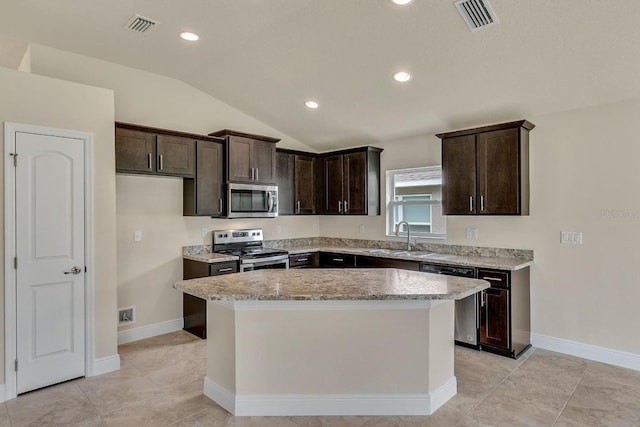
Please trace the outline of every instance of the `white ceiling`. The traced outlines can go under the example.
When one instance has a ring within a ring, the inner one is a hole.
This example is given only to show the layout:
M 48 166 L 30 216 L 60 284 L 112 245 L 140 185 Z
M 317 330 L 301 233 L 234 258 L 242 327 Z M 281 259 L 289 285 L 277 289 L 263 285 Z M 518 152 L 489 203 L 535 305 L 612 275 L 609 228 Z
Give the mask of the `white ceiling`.
M 640 97 L 640 0 L 490 0 L 501 24 L 471 34 L 451 0 L 416 0 L 404 7 L 382 0 L 0 0 L 0 30 L 12 40 L 30 41 L 170 76 L 184 81 L 321 151 L 335 148 L 451 130 L 472 125 L 497 122 Z M 142 35 L 123 29 L 126 22 L 135 12 L 161 22 L 150 34 Z M 185 29 L 199 33 L 202 39 L 194 45 L 178 39 L 178 34 Z M 391 75 L 400 68 L 411 72 L 413 79 L 404 85 L 393 81 Z M 317 111 L 309 111 L 302 103 L 311 97 L 321 103 Z

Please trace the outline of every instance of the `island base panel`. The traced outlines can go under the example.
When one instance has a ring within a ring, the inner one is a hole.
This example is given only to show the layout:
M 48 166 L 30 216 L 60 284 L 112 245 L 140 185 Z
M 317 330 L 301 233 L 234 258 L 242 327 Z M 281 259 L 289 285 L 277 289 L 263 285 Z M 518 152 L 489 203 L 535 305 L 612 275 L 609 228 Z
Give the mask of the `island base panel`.
M 257 416 L 280 415 L 429 415 L 457 393 L 453 367 L 454 353 L 454 301 L 431 300 L 427 301 L 275 301 L 207 302 L 208 323 L 206 395 L 235 415 Z

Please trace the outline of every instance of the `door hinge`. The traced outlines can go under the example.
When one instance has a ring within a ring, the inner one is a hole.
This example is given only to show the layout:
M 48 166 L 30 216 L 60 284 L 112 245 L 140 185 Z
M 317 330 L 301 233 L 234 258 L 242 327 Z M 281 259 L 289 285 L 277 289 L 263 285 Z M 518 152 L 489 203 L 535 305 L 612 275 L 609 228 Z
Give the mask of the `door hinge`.
M 16 257 L 14 257 L 14 269 L 17 269 L 18 267 L 18 258 Z
M 18 153 L 10 153 L 10 156 L 14 157 L 13 158 L 13 164 L 15 168 L 17 165 L 17 159 Z
M 18 369 L 18 361 L 19 360 L 15 359 L 15 370 L 17 373 Z

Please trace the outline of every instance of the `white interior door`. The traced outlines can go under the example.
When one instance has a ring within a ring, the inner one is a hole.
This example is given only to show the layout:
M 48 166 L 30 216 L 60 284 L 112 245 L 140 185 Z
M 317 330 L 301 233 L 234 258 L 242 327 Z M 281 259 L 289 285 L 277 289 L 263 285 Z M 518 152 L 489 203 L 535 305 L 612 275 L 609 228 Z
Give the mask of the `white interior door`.
M 85 282 L 84 213 L 84 140 L 17 131 L 15 149 L 17 154 L 16 177 L 16 253 L 17 257 L 16 282 L 16 308 L 17 392 L 21 393 L 85 375 L 85 340 L 84 287 Z

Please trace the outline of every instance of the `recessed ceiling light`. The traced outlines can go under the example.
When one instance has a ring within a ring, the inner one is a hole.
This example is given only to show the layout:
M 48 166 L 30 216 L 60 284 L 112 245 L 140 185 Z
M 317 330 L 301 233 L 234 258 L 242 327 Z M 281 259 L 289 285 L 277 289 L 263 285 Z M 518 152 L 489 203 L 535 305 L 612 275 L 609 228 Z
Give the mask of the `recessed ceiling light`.
M 393 76 L 394 79 L 399 82 L 406 82 L 410 80 L 411 79 L 411 75 L 408 73 L 404 71 L 402 71 L 395 73 Z
M 414 0 L 392 0 L 393 2 L 394 3 L 398 5 L 406 5 L 412 2 Z
M 197 34 L 190 32 L 182 32 L 180 35 L 182 39 L 189 41 L 195 41 L 199 40 L 199 36 Z
M 305 106 L 311 109 L 317 109 L 319 106 L 320 105 L 316 102 L 311 100 L 305 102 Z

